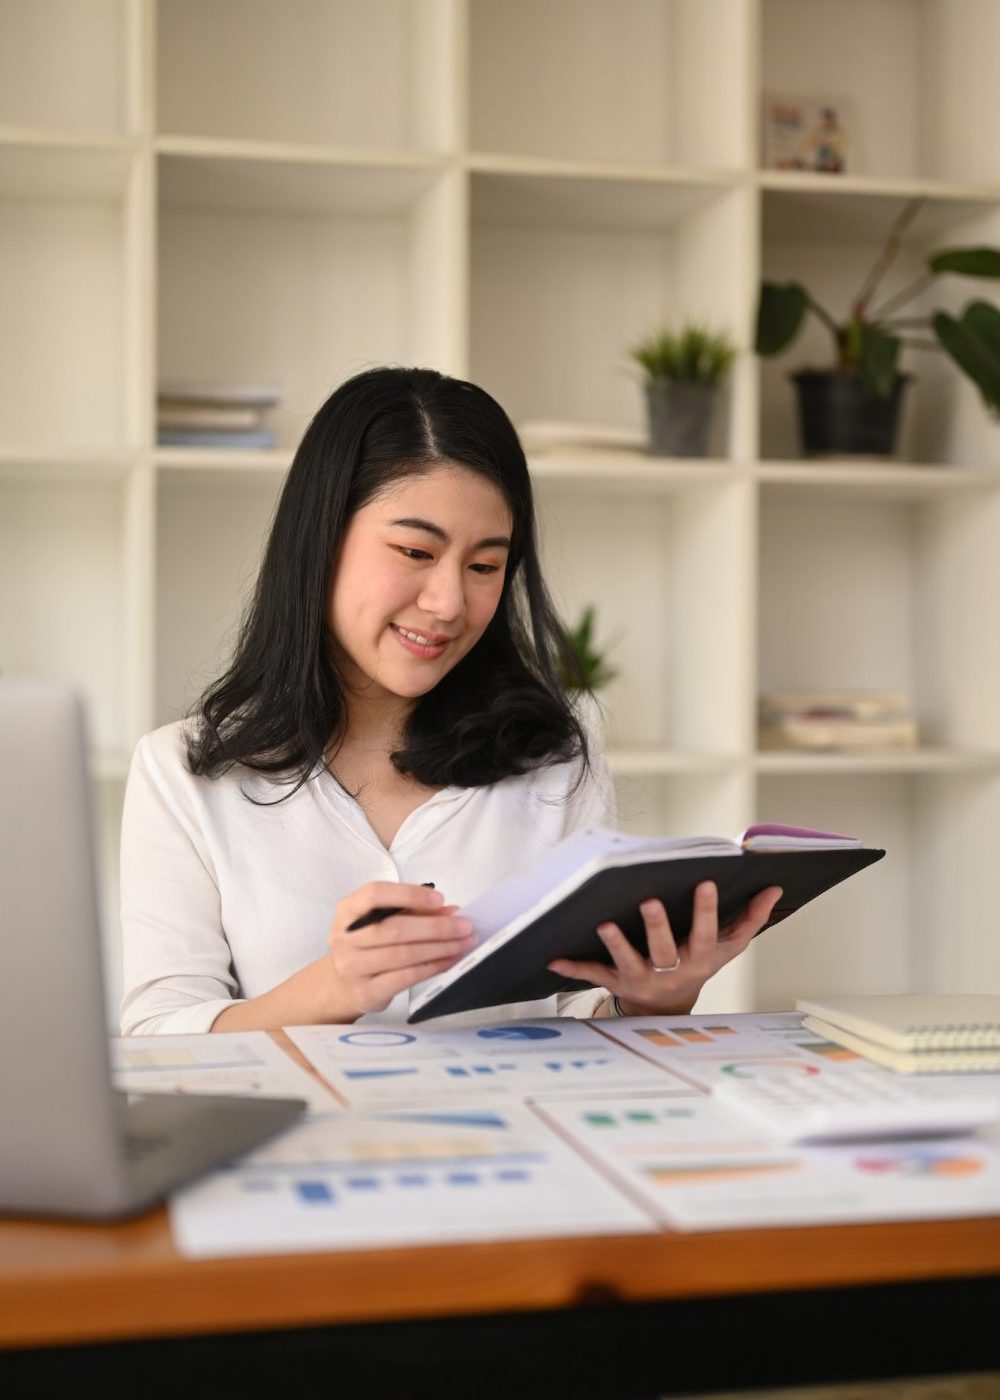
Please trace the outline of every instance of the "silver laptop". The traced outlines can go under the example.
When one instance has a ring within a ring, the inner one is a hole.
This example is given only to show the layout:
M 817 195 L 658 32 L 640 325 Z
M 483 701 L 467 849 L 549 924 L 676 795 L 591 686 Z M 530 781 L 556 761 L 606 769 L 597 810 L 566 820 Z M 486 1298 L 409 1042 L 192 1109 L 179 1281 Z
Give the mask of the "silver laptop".
M 0 679 L 0 1212 L 103 1218 L 130 1215 L 158 1201 L 169 1189 L 241 1153 L 293 1122 L 306 1106 L 300 1100 L 154 1094 L 140 1096 L 115 1092 L 111 1083 L 83 711 L 79 698 L 67 687 L 45 681 Z

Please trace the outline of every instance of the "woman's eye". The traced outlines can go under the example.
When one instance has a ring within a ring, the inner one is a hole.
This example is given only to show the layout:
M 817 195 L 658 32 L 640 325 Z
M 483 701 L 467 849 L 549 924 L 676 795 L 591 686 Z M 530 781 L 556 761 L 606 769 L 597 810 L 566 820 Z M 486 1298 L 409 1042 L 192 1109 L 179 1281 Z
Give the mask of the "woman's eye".
M 472 564 L 471 568 L 473 571 L 483 575 L 488 575 L 498 572 L 499 566 L 497 565 L 482 563 Z
M 400 553 L 409 559 L 418 560 L 426 560 L 432 558 L 431 554 L 426 551 L 415 548 L 403 547 L 397 547 Z

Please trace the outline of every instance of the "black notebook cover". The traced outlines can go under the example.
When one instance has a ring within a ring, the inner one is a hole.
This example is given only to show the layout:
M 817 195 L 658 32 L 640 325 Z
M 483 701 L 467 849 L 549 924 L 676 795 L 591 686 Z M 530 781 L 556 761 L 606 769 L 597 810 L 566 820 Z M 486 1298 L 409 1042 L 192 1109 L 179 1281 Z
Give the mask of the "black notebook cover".
M 647 953 L 644 927 L 638 907 L 642 900 L 655 897 L 663 900 L 677 944 L 685 942 L 690 930 L 694 887 L 704 880 L 714 880 L 719 891 L 719 921 L 721 927 L 735 920 L 756 893 L 772 885 L 780 885 L 784 892 L 766 927 L 770 927 L 827 890 L 882 858 L 884 850 L 864 848 L 759 852 L 662 860 L 606 869 L 591 876 L 572 893 L 446 987 L 407 1018 L 410 1023 L 478 1008 L 545 998 L 557 993 L 591 986 L 550 972 L 545 964 L 556 958 L 611 963 L 610 955 L 595 931 L 597 923 L 615 921 L 636 948 Z

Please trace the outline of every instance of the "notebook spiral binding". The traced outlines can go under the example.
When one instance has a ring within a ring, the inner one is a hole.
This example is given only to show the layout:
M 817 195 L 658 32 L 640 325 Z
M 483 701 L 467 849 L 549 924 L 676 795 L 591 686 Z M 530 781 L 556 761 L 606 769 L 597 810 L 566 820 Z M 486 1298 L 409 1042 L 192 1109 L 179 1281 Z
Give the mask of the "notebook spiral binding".
M 905 1031 L 910 1047 L 916 1050 L 1000 1048 L 1000 1025 L 986 1023 L 982 1024 L 957 1024 L 932 1028 L 920 1025 L 906 1026 Z

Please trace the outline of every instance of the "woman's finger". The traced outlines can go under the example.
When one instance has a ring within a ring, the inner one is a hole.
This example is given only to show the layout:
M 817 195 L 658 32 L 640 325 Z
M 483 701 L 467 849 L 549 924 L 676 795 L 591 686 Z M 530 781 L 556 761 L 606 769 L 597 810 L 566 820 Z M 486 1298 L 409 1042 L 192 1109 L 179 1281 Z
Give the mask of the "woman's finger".
M 688 950 L 692 961 L 700 962 L 710 957 L 714 952 L 718 942 L 718 894 L 716 885 L 711 881 L 703 881 L 696 888 L 694 894 L 691 930 L 688 939 Z
M 338 911 L 345 927 L 359 918 L 370 913 L 377 908 L 403 908 L 409 912 L 420 913 L 440 912 L 445 900 L 441 892 L 428 886 L 376 881 L 360 887 L 340 901 Z
M 650 899 L 642 902 L 639 906 L 646 932 L 649 961 L 654 967 L 664 969 L 673 968 L 679 956 L 679 951 L 673 935 L 665 907 L 660 899 Z
M 453 917 L 452 913 L 440 911 L 423 914 L 399 913 L 379 922 L 354 931 L 345 928 L 344 933 L 351 946 L 360 949 L 372 949 L 383 948 L 403 943 L 415 943 L 453 937 L 464 937 L 471 934 L 471 925 L 467 919 Z
M 598 935 L 612 957 L 615 969 L 623 980 L 634 982 L 648 975 L 648 962 L 633 946 L 617 924 L 610 921 L 597 926 Z
M 757 893 L 737 919 L 722 932 L 724 940 L 741 937 L 749 930 L 751 938 L 766 924 L 783 892 L 780 887 L 773 886 Z
M 470 950 L 474 945 L 471 939 L 456 938 L 433 940 L 416 943 L 402 943 L 380 948 L 360 950 L 350 961 L 355 975 L 373 978 L 387 972 L 411 968 L 426 962 L 447 959 L 454 961 Z
M 614 992 L 620 983 L 616 972 L 604 964 L 557 959 L 547 964 L 547 969 L 561 976 L 590 983 Z

